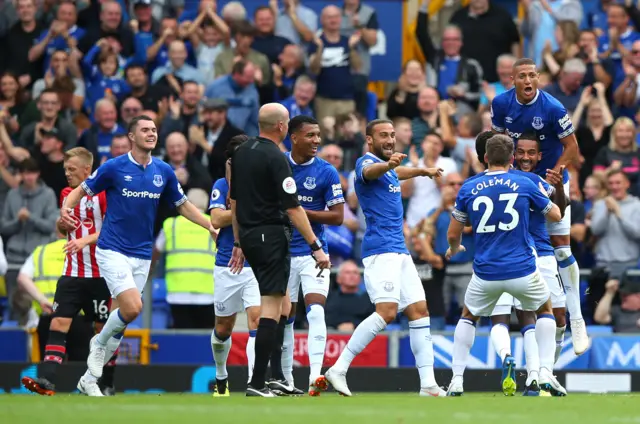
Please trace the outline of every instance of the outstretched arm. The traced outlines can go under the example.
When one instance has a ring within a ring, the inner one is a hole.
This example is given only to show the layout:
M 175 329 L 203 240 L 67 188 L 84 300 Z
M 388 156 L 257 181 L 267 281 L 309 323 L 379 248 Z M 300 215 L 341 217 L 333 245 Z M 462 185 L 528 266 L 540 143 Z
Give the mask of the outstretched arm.
M 427 177 L 431 178 L 435 177 L 439 177 L 443 174 L 443 169 L 439 168 L 418 168 L 402 166 L 398 166 L 395 170 L 400 180 L 406 180 L 417 177 Z
M 212 227 L 209 221 L 206 216 L 202 214 L 200 210 L 187 200 L 177 208 L 178 213 L 186 218 L 190 221 L 194 223 L 211 232 L 212 232 Z

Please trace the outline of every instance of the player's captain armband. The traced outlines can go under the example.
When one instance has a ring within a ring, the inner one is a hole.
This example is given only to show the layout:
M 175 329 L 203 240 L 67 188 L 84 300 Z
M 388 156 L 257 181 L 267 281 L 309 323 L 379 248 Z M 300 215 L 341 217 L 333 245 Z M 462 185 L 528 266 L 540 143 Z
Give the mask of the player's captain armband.
M 467 214 L 468 213 L 462 212 L 454 208 L 452 212 L 452 216 L 458 221 L 466 225 L 468 217 Z
M 571 119 L 570 118 L 568 114 L 565 114 L 559 121 L 558 119 L 558 123 L 562 129 L 562 130 L 566 130 L 568 127 L 572 125 Z
M 332 184 L 331 189 L 332 187 L 332 193 L 334 197 L 341 196 L 343 195 L 342 185 L 340 184 Z
M 375 162 L 371 159 L 365 159 L 362 163 L 362 169 L 364 169 L 374 163 Z

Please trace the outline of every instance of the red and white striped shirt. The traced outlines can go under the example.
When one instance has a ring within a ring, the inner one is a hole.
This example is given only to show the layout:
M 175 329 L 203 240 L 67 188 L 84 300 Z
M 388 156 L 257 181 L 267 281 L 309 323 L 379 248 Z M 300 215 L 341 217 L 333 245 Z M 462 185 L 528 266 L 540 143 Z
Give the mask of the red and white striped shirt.
M 102 192 L 94 196 L 85 195 L 74 209 L 71 215 L 77 222 L 76 229 L 68 232 L 67 237 L 68 241 L 79 239 L 96 233 L 101 230 L 106 211 L 106 194 Z M 86 278 L 97 278 L 101 277 L 95 255 L 96 244 L 91 244 L 86 246 L 80 251 L 74 254 L 66 254 L 63 276 Z M 62 205 L 73 188 L 67 187 L 61 191 L 60 201 Z

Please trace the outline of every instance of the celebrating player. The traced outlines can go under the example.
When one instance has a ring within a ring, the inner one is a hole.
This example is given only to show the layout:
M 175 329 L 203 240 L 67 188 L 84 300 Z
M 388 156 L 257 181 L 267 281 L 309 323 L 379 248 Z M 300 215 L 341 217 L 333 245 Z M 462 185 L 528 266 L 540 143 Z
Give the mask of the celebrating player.
M 480 316 L 490 316 L 502 293 L 506 292 L 517 298 L 525 311 L 537 311 L 536 334 L 540 356 L 539 387 L 549 390 L 558 383 L 552 373 L 555 347 L 555 323 L 549 298 L 549 289 L 544 282 L 537 268 L 534 244 L 529 232 L 530 209 L 543 214 L 549 221 L 560 222 L 562 215 L 559 207 L 549 200 L 542 185 L 533 183 L 530 178 L 519 173 L 508 172 L 512 163 L 514 144 L 508 136 L 496 135 L 487 142 L 485 158 L 489 165 L 488 171 L 477 178 L 465 182 L 458 195 L 448 233 L 449 248 L 446 254 L 447 258 L 465 249 L 460 242 L 465 223 L 470 222 L 474 232 L 475 244 L 477 248 L 473 266 L 474 272 L 466 292 L 463 311 L 454 333 L 453 380 L 447 393 L 454 395 L 462 387 L 462 376 L 475 335 L 475 325 Z
M 163 161 L 151 157 L 151 152 L 156 146 L 158 136 L 156 126 L 152 119 L 144 114 L 131 119 L 128 136 L 132 143 L 132 150 L 127 154 L 107 161 L 86 180 L 69 194 L 61 210 L 61 218 L 66 225 L 75 225 L 70 211 L 87 195 L 92 196 L 105 190 L 109 211 L 97 241 L 96 256 L 97 264 L 113 297 L 117 299 L 119 307 L 112 311 L 102 331 L 91 340 L 90 353 L 87 362 L 88 370 L 78 383 L 78 390 L 90 396 L 103 396 L 96 383 L 101 374 L 104 363 L 118 347 L 126 326 L 138 316 L 142 309 L 141 294 L 147 281 L 152 255 L 154 222 L 161 197 L 174 204 L 181 215 L 208 230 L 213 232 L 211 225 L 205 216 L 188 201 L 171 167 Z
M 331 164 L 316 156 L 321 141 L 319 123 L 313 118 L 301 115 L 289 120 L 289 129 L 292 145 L 291 153 L 285 153 L 291 164 L 294 179 L 298 188 L 298 198 L 310 221 L 314 232 L 322 241 L 324 252 L 329 253 L 324 235 L 324 225 L 341 225 L 343 221 L 345 202 L 338 172 Z M 293 324 L 300 285 L 304 296 L 309 326 L 307 347 L 310 365 L 309 396 L 317 396 L 328 387 L 326 380 L 321 374 L 326 342 L 326 328 L 324 307 L 329 289 L 329 271 L 318 270 L 310 248 L 300 233 L 295 229 L 290 246 L 292 259 L 288 287 L 292 304 L 282 358 L 283 370 L 289 383 L 293 384 L 292 370 L 293 358 Z
M 248 137 L 243 135 L 232 137 L 227 147 L 227 177 L 218 179 L 213 186 L 209 206 L 211 222 L 214 228 L 218 228 L 216 264 L 214 271 L 214 276 L 215 327 L 211 336 L 212 350 L 216 367 L 216 384 L 214 390 L 214 397 L 229 396 L 228 377 L 226 365 L 231 346 L 231 334 L 233 330 L 237 313 L 246 310 L 248 323 L 249 337 L 246 347 L 246 353 L 248 362 L 249 380 L 251 379 L 255 356 L 255 338 L 260 310 L 260 294 L 257 281 L 249 264 L 245 261 L 244 266 L 238 274 L 233 274 L 228 266 L 233 248 L 234 239 L 228 195 L 229 189 L 230 164 L 233 153 L 237 147 L 246 141 Z
M 538 74 L 535 64 L 531 59 L 523 58 L 515 62 L 513 69 L 514 88 L 494 98 L 491 110 L 492 128 L 495 132 L 507 134 L 517 140 L 524 133 L 534 131 L 540 143 L 542 157 L 534 172 L 545 178 L 547 168 L 559 172 L 562 167 L 566 167 L 578 158 L 579 151 L 572 122 L 566 110 L 559 101 L 552 96 L 538 89 Z M 549 233 L 559 267 L 559 274 L 566 289 L 567 307 L 569 311 L 574 352 L 579 355 L 585 352 L 590 345 L 580 307 L 579 268 L 570 250 L 570 209 L 569 206 L 560 223 L 547 223 Z M 563 176 L 565 194 L 569 197 L 569 173 L 565 170 Z
M 395 319 L 398 311 L 403 311 L 409 320 L 411 347 L 420 376 L 420 396 L 446 396 L 445 392 L 437 386 L 434 374 L 434 356 L 430 330 L 430 321 L 424 290 L 420 278 L 406 246 L 403 231 L 403 210 L 399 181 L 420 176 L 440 177 L 443 170 L 436 168 L 414 168 L 399 166 L 406 154 L 394 153 L 395 143 L 395 132 L 392 122 L 388 120 L 373 120 L 366 127 L 366 137 L 370 152 L 356 161 L 356 192 L 367 222 L 362 251 L 366 289 L 372 302 L 376 304 L 376 311 L 359 324 L 334 366 L 326 372 L 325 377 L 338 392 L 346 396 L 351 396 L 346 379 L 346 374 L 352 361 L 387 325 Z
M 50 396 L 55 394 L 55 378 L 58 365 L 63 362 L 66 351 L 66 337 L 74 317 L 83 309 L 86 318 L 102 325 L 107 320 L 111 297 L 105 281 L 101 276 L 95 257 L 96 242 L 102 226 L 106 211 L 106 198 L 103 192 L 96 195 L 86 195 L 70 214 L 73 220 L 73 225 L 66 224 L 60 220 L 57 227 L 62 234 L 67 234 L 66 255 L 63 272 L 56 286 L 54 301 L 56 305 L 51 323 L 43 361 L 40 370 L 39 378 L 23 377 L 22 384 L 31 392 Z M 69 187 L 63 189 L 60 197 L 62 203 L 72 189 L 76 188 L 90 175 L 94 156 L 85 148 L 77 147 L 66 152 L 64 156 L 64 168 Z M 104 367 L 109 370 L 103 376 L 109 379 L 104 386 L 106 392 L 110 392 L 113 385 L 113 367 Z

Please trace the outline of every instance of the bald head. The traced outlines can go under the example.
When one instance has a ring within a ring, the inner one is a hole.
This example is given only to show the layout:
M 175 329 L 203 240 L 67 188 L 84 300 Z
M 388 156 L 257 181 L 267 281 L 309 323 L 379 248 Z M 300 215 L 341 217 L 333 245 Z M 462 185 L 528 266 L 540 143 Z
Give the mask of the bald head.
M 277 124 L 282 122 L 287 123 L 289 119 L 289 113 L 287 109 L 282 105 L 278 103 L 269 103 L 262 106 L 259 111 L 258 121 L 260 130 L 263 131 L 269 131 L 273 129 Z

